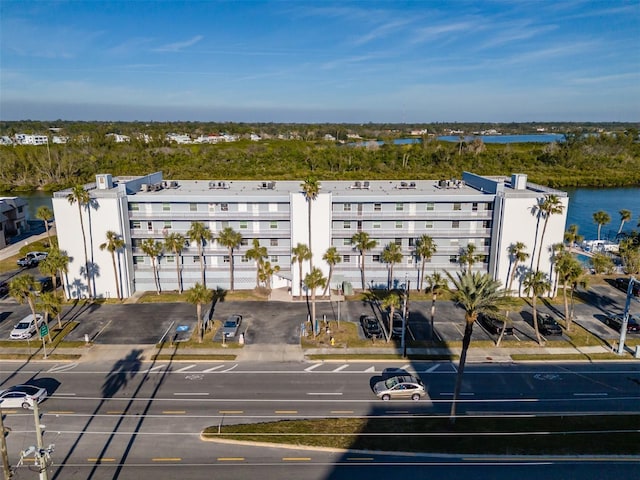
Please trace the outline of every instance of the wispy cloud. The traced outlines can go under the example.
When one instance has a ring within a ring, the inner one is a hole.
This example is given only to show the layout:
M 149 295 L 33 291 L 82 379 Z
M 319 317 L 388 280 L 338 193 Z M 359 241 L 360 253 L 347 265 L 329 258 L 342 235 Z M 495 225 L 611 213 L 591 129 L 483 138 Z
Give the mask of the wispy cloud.
M 629 73 L 624 73 L 608 75 L 596 76 L 583 76 L 575 78 L 569 79 L 569 82 L 577 85 L 581 85 L 602 84 L 610 85 L 614 82 L 624 81 L 631 80 L 636 82 L 640 80 L 640 73 L 636 72 L 631 72 Z
M 464 21 L 460 22 L 453 22 L 430 26 L 418 29 L 415 32 L 412 39 L 412 43 L 421 43 L 458 33 L 465 33 L 474 31 L 480 28 L 481 23 L 473 21 Z
M 501 32 L 499 28 L 492 29 L 492 33 L 487 39 L 487 40 L 479 45 L 477 49 L 483 49 L 492 48 L 508 44 L 525 40 L 529 40 L 543 35 L 557 29 L 557 25 L 549 25 L 537 27 L 531 27 L 527 25 L 519 25 L 515 26 L 511 26 Z
M 401 29 L 411 22 L 407 20 L 397 20 L 390 22 L 386 23 L 375 28 L 368 33 L 360 36 L 353 41 L 354 45 L 359 46 L 363 45 L 370 42 L 386 37 L 391 34 Z
M 173 52 L 179 52 L 186 48 L 194 45 L 201 41 L 204 37 L 201 35 L 197 35 L 185 41 L 178 42 L 167 44 L 156 49 L 154 51 Z

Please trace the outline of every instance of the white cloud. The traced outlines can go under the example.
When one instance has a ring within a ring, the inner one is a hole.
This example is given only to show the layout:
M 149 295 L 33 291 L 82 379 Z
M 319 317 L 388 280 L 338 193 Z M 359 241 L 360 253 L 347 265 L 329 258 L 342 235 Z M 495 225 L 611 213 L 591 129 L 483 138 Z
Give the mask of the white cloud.
M 204 37 L 201 35 L 197 35 L 185 41 L 170 43 L 155 49 L 155 51 L 175 52 L 179 52 L 186 48 L 194 45 L 201 41 Z

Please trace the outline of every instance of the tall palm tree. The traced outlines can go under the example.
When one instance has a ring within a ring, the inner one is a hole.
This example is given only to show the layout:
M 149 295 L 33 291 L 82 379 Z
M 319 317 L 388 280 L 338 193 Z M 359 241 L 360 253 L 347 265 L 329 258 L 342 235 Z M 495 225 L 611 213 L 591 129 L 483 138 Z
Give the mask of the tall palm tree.
M 559 279 L 563 286 L 563 297 L 565 321 L 567 331 L 571 330 L 572 319 L 570 313 L 568 292 L 571 288 L 575 280 L 581 277 L 583 273 L 583 268 L 581 264 L 574 256 L 567 252 L 564 252 L 557 256 L 555 268 L 558 275 Z
M 260 282 L 260 271 L 262 266 L 264 262 L 268 257 L 268 253 L 266 247 L 260 245 L 260 241 L 255 237 L 252 241 L 252 247 L 248 249 L 245 253 L 245 258 L 256 261 L 256 287 L 258 287 Z
M 323 297 L 326 296 L 328 290 L 330 293 L 330 283 L 332 278 L 334 266 L 342 261 L 342 257 L 338 254 L 336 246 L 330 246 L 326 251 L 322 258 L 329 266 L 329 271 L 327 280 L 325 288 L 322 295 Z
M 50 251 L 46 259 L 39 264 L 40 271 L 44 274 L 51 277 L 54 291 L 57 290 L 58 276 L 59 275 L 61 280 L 68 272 L 69 258 L 66 252 L 60 251 L 58 247 L 54 247 Z M 66 297 L 66 290 L 65 295 Z
M 481 257 L 475 254 L 477 248 L 475 244 L 469 243 L 466 247 L 461 250 L 460 255 L 459 261 L 462 267 L 466 267 L 467 273 L 471 273 L 472 267 Z
M 385 310 L 389 310 L 388 321 L 388 330 L 384 325 L 384 321 L 381 322 L 386 339 L 386 342 L 389 342 L 391 338 L 393 325 L 393 320 L 395 313 L 395 311 L 401 309 L 401 299 L 399 295 L 394 292 L 390 292 L 384 298 L 379 305 Z
M 384 247 L 381 256 L 381 260 L 388 265 L 388 270 L 387 289 L 391 289 L 391 286 L 393 282 L 393 275 L 394 265 L 401 262 L 403 257 L 402 251 L 400 246 L 393 242 L 391 242 Z
M 506 294 L 499 281 L 494 280 L 487 274 L 482 274 L 478 272 L 470 273 L 458 273 L 455 279 L 448 271 L 446 273 L 452 285 L 447 287 L 452 296 L 452 300 L 463 308 L 465 312 L 465 327 L 459 364 L 450 414 L 450 422 L 455 424 L 456 406 L 460 393 L 468 349 L 470 345 L 474 324 L 480 313 L 493 317 L 500 317 L 499 312 L 511 305 L 511 300 Z
M 537 319 L 537 298 L 550 290 L 551 285 L 545 273 L 538 271 L 529 271 L 525 277 L 523 283 L 526 292 L 530 292 L 532 295 L 532 304 L 533 324 L 537 340 L 540 345 L 542 345 L 542 340 L 540 336 Z
M 15 299 L 20 304 L 27 303 L 35 320 L 36 315 L 36 297 L 35 292 L 39 290 L 40 286 L 39 282 L 37 282 L 34 276 L 29 274 L 24 274 L 14 278 L 14 279 L 9 282 L 9 295 Z
M 175 255 L 176 271 L 178 286 L 178 293 L 182 293 L 183 289 L 182 274 L 182 258 L 181 254 L 185 246 L 186 239 L 181 233 L 173 232 L 165 236 L 164 243 L 165 248 L 170 251 Z
M 360 255 L 360 267 L 361 275 L 362 291 L 366 290 L 365 273 L 365 253 L 373 249 L 377 246 L 377 241 L 370 238 L 367 232 L 360 231 L 353 235 L 351 239 L 352 244 L 354 249 L 358 250 Z
M 202 285 L 206 287 L 203 251 L 204 243 L 212 240 L 213 236 L 210 230 L 201 222 L 191 222 L 191 226 L 187 233 L 189 240 L 197 244 L 198 254 L 200 265 Z
M 119 269 L 116 264 L 116 253 L 123 249 L 125 245 L 124 241 L 116 232 L 110 231 L 106 231 L 106 237 L 107 241 L 99 246 L 100 250 L 107 250 L 111 255 L 116 287 L 117 295 L 117 299 L 122 299 L 119 276 Z
M 258 272 L 258 280 L 264 283 L 265 287 L 271 291 L 271 281 L 273 274 L 274 274 L 281 270 L 279 265 L 273 265 L 268 261 L 263 261 L 260 265 Z
M 301 186 L 303 190 L 308 207 L 308 240 L 309 250 L 313 253 L 312 246 L 312 203 L 315 201 L 319 194 L 320 186 L 319 182 L 314 177 L 307 177 Z M 310 273 L 313 269 L 312 256 L 309 259 L 309 267 Z
M 38 295 L 37 302 L 38 308 L 44 312 L 44 323 L 48 325 L 48 319 L 51 317 L 57 316 L 58 326 L 59 329 L 62 329 L 62 327 L 60 315 L 62 304 L 61 298 L 53 292 L 45 292 Z
M 45 228 L 49 245 L 51 247 L 51 242 L 49 228 L 49 222 L 53 219 L 54 215 L 52 210 L 44 205 L 38 208 L 36 214 L 36 218 L 42 220 L 44 223 Z
M 608 213 L 604 211 L 601 210 L 594 213 L 593 216 L 594 224 L 595 222 L 598 226 L 598 230 L 597 239 L 600 240 L 601 228 L 604 225 L 609 223 L 611 219 Z
M 564 206 L 557 195 L 553 194 L 546 195 L 538 204 L 537 207 L 539 213 L 544 219 L 543 228 L 541 236 L 536 267 L 536 271 L 540 269 L 540 263 L 546 230 L 550 216 L 557 214 L 562 214 L 564 210 Z
M 87 208 L 91 200 L 89 192 L 85 190 L 83 185 L 76 185 L 72 187 L 71 191 L 67 196 L 68 202 L 72 205 L 77 203 L 83 241 L 85 264 L 85 272 L 87 279 L 88 298 L 93 298 L 92 279 L 92 274 L 89 267 L 89 260 L 87 246 L 86 234 L 84 226 L 84 222 L 82 212 L 83 207 Z
M 508 250 L 510 260 L 511 264 L 511 269 L 509 277 L 509 282 L 507 288 L 508 291 L 511 292 L 518 266 L 522 262 L 526 261 L 529 255 L 526 251 L 526 245 L 522 242 L 518 242 L 509 245 Z
M 429 235 L 423 234 L 417 239 L 415 249 L 415 254 L 417 258 L 420 258 L 421 262 L 421 267 L 419 280 L 417 290 L 419 291 L 423 289 L 425 264 L 430 260 L 437 250 L 434 240 Z
M 302 299 L 302 293 L 303 277 L 302 273 L 303 267 L 303 262 L 309 260 L 312 254 L 307 245 L 299 243 L 292 250 L 292 255 L 291 260 L 292 264 L 298 263 L 299 267 L 299 298 Z
M 316 331 L 315 327 L 316 311 L 316 290 L 319 288 L 324 288 L 326 284 L 327 279 L 323 276 L 322 272 L 319 268 L 315 267 L 311 272 L 306 275 L 304 279 L 304 283 L 307 288 L 311 293 L 312 312 L 311 317 L 311 327 L 315 337 Z
M 218 236 L 218 243 L 228 249 L 229 263 L 230 287 L 230 291 L 234 291 L 234 250 L 240 246 L 243 238 L 241 233 L 237 232 L 231 227 L 225 227 Z
M 430 339 L 433 340 L 434 332 L 434 322 L 437 296 L 446 288 L 447 282 L 445 278 L 438 272 L 434 272 L 433 274 L 427 276 L 426 279 L 427 286 L 425 291 L 430 291 L 432 295 L 431 315 L 430 324 Z
M 157 257 L 162 253 L 163 249 L 163 244 L 160 242 L 150 238 L 143 240 L 140 245 L 141 250 L 147 255 L 149 256 L 152 264 L 153 273 L 157 294 L 160 295 L 161 289 L 157 268 Z
M 200 283 L 197 283 L 187 291 L 187 300 L 188 302 L 196 305 L 197 322 L 196 331 L 199 343 L 202 343 L 204 333 L 203 328 L 202 309 L 202 305 L 211 301 L 213 292 Z
M 578 233 L 579 226 L 575 224 L 571 224 L 567 230 L 564 234 L 564 240 L 567 244 L 569 249 L 575 244 L 581 243 L 584 237 Z
M 632 213 L 630 210 L 624 209 L 620 209 L 619 213 L 621 220 L 620 226 L 617 233 L 619 234 L 621 233 L 624 226 L 625 222 L 630 221 L 632 218 Z

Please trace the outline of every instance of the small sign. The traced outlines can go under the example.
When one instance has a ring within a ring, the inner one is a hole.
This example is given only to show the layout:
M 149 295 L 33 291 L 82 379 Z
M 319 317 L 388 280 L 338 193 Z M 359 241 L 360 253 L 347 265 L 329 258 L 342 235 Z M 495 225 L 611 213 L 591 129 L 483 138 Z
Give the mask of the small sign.
M 48 325 L 44 324 L 40 326 L 40 336 L 42 337 L 46 336 L 49 332 Z
M 190 326 L 184 325 L 180 325 L 176 327 L 176 331 L 179 332 L 184 332 L 188 331 L 189 327 Z

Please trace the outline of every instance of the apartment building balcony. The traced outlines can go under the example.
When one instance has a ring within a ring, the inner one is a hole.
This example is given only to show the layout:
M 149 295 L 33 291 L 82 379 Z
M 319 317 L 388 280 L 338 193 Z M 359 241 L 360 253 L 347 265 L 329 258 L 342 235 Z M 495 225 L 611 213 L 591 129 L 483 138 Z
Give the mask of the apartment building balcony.
M 171 233 L 179 233 L 186 237 L 188 237 L 187 233 L 188 229 L 162 228 L 164 229 L 147 229 L 142 228 L 138 229 L 131 229 L 130 232 L 132 238 L 138 238 L 142 239 L 149 238 L 155 238 L 160 239 Z M 243 238 L 260 238 L 269 239 L 274 238 L 289 239 L 291 238 L 291 234 L 289 230 L 282 230 L 278 229 L 264 230 L 239 229 L 235 228 L 236 231 L 242 234 Z M 212 234 L 215 236 L 220 232 L 212 231 Z
M 128 214 L 129 220 L 135 220 L 148 221 L 153 220 L 200 221 L 204 222 L 214 220 L 229 221 L 262 219 L 267 220 L 284 220 L 288 221 L 290 218 L 290 212 L 286 211 L 278 212 L 265 211 L 255 212 L 251 211 L 243 212 L 200 211 L 179 212 L 173 211 L 159 211 L 129 210 Z
M 418 238 L 422 235 L 427 235 L 433 238 L 489 238 L 491 234 L 491 228 L 479 228 L 474 230 L 462 229 L 455 229 L 449 228 L 417 229 L 412 232 L 408 232 L 406 228 L 402 229 L 391 228 L 385 229 L 381 228 L 371 229 L 333 229 L 332 238 L 338 239 L 351 238 L 356 232 L 364 231 L 368 233 L 371 238 Z
M 334 210 L 332 213 L 333 220 L 387 220 L 391 219 L 398 220 L 447 220 L 451 219 L 456 220 L 472 220 L 476 219 L 481 220 L 489 220 L 493 218 L 493 210 L 465 211 L 466 210 L 455 211 L 418 211 L 412 212 L 404 210 L 402 211 L 390 211 L 366 212 Z

